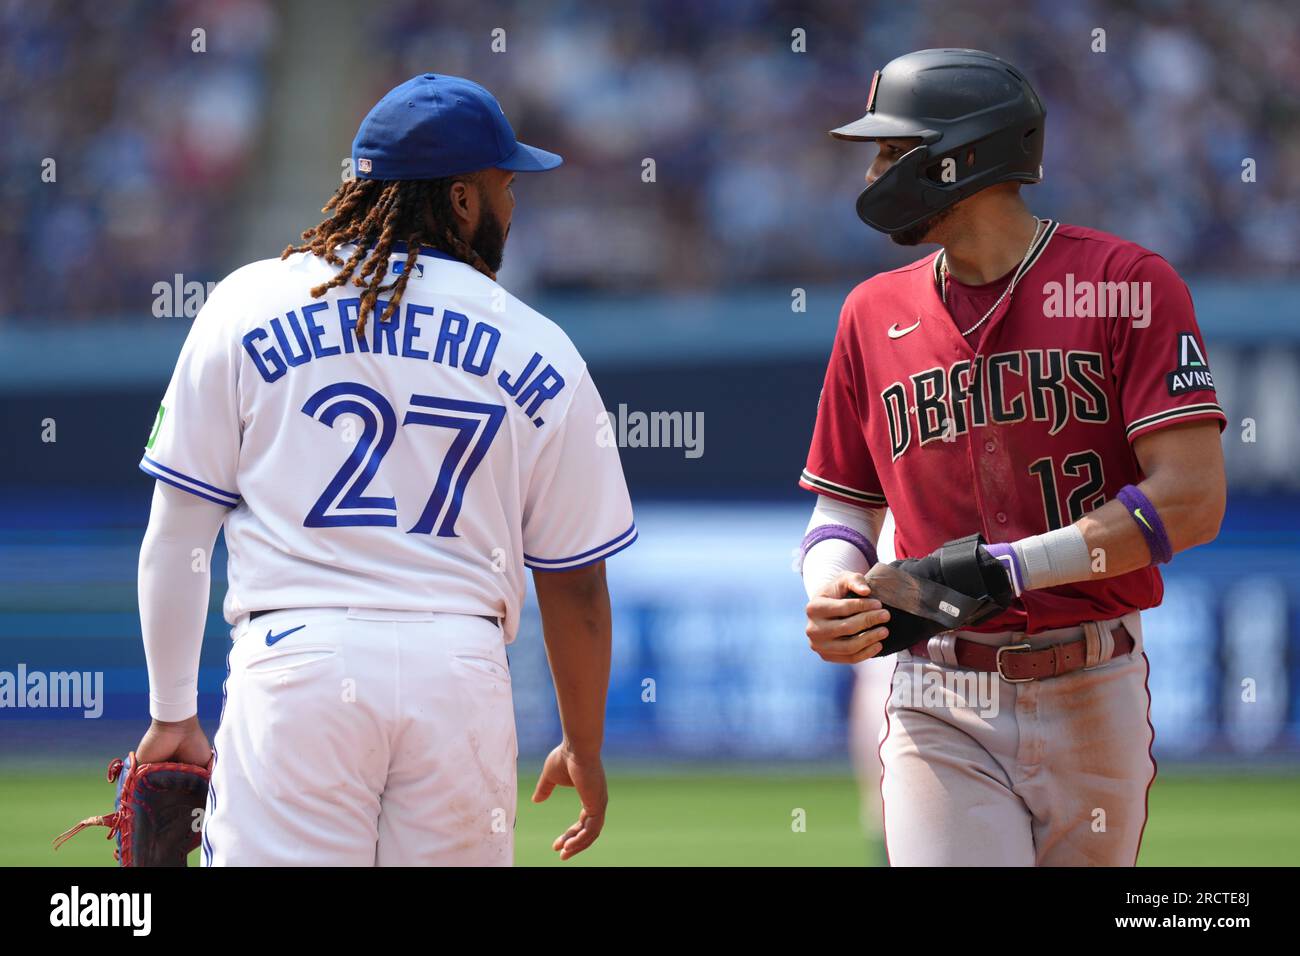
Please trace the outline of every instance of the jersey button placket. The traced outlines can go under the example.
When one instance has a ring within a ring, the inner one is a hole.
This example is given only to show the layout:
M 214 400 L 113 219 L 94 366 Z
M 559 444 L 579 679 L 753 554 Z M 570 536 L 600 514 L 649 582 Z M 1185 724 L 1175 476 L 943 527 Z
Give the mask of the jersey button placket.
M 984 451 L 989 454 L 994 454 L 997 450 L 997 442 L 992 438 L 986 438 L 983 444 Z M 1006 524 L 1007 518 L 1006 512 L 998 511 L 995 515 L 995 520 L 1000 524 Z
M 997 431 L 1002 426 L 988 424 L 979 426 L 979 433 L 969 434 L 969 458 L 975 480 L 975 507 L 981 519 L 979 527 L 987 540 L 1001 540 L 1005 534 L 1009 518 L 1006 510 L 995 510 L 999 505 L 1006 506 L 1008 491 L 1014 488 L 1014 478 L 1010 462 L 1002 452 L 1003 446 Z

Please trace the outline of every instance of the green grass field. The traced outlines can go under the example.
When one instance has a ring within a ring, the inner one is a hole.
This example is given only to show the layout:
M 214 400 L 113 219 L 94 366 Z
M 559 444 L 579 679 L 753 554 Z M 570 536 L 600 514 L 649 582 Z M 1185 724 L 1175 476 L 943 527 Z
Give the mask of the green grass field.
M 856 785 L 849 776 L 828 773 L 667 771 L 628 770 L 610 771 L 611 808 L 605 833 L 595 847 L 565 865 L 706 865 L 859 866 L 882 862 L 880 848 L 866 841 L 859 827 Z M 1151 813 L 1140 858 L 1143 865 L 1300 865 L 1300 775 L 1186 775 L 1162 772 L 1150 796 Z M 112 788 L 95 769 L 37 769 L 8 764 L 0 773 L 0 865 L 112 865 L 111 851 L 102 829 L 83 832 L 54 854 L 51 838 L 86 815 L 111 809 Z M 572 791 L 558 791 L 548 803 L 537 807 L 526 800 L 536 778 L 531 767 L 521 774 L 516 850 L 519 865 L 561 865 L 548 845 L 574 819 L 576 806 Z M 805 810 L 806 831 L 792 831 L 792 812 Z

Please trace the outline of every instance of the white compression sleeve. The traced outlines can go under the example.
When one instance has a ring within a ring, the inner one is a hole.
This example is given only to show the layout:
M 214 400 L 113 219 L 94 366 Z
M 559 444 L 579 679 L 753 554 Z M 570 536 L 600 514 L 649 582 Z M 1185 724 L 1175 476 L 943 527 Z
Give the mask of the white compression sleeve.
M 160 482 L 156 482 L 148 526 L 139 552 L 138 595 L 150 690 L 150 714 L 155 720 L 181 721 L 197 714 L 197 677 L 203 632 L 209 604 L 210 562 L 216 537 L 229 509 Z
M 845 571 L 865 571 L 869 569 L 868 560 L 858 547 L 846 540 L 835 538 L 827 538 L 814 544 L 804 556 L 802 574 L 805 590 L 809 598 L 820 592 L 829 582 Z M 842 524 L 857 531 L 876 546 L 887 509 L 868 508 L 841 502 L 819 494 L 805 534 L 823 525 Z

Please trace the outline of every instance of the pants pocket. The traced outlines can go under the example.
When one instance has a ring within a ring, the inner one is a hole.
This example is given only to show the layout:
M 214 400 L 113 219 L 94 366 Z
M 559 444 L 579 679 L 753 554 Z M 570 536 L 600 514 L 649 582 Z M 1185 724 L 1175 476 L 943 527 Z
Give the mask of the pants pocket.
M 244 671 L 253 674 L 262 674 L 296 670 L 310 665 L 333 660 L 337 655 L 337 649 L 327 644 L 287 648 L 278 652 L 255 654 L 247 658 L 244 664 Z
M 503 653 L 500 658 L 483 655 L 457 655 L 452 658 L 451 665 L 453 670 L 472 679 L 485 679 L 489 681 L 510 684 L 511 674 Z

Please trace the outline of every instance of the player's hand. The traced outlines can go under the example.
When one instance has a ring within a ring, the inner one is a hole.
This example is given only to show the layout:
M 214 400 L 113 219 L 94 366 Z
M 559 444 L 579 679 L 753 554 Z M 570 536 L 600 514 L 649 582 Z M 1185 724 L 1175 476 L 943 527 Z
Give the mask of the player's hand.
M 806 631 L 811 649 L 824 660 L 832 663 L 853 664 L 874 656 L 880 649 L 880 644 L 889 634 L 883 625 L 889 620 L 889 614 L 880 601 L 870 598 L 870 588 L 862 572 L 844 572 L 831 582 L 806 605 L 807 622 Z
M 167 762 L 172 761 L 192 764 L 206 768 L 212 755 L 212 748 L 198 721 L 197 716 L 178 722 L 166 722 L 154 720 L 135 749 L 137 763 Z
M 579 819 L 553 842 L 552 849 L 560 853 L 561 860 L 566 860 L 592 845 L 600 834 L 604 824 L 608 798 L 606 779 L 599 755 L 588 757 L 580 757 L 571 751 L 564 742 L 548 754 L 532 798 L 533 803 L 543 803 L 558 786 L 576 788 L 581 804 Z

